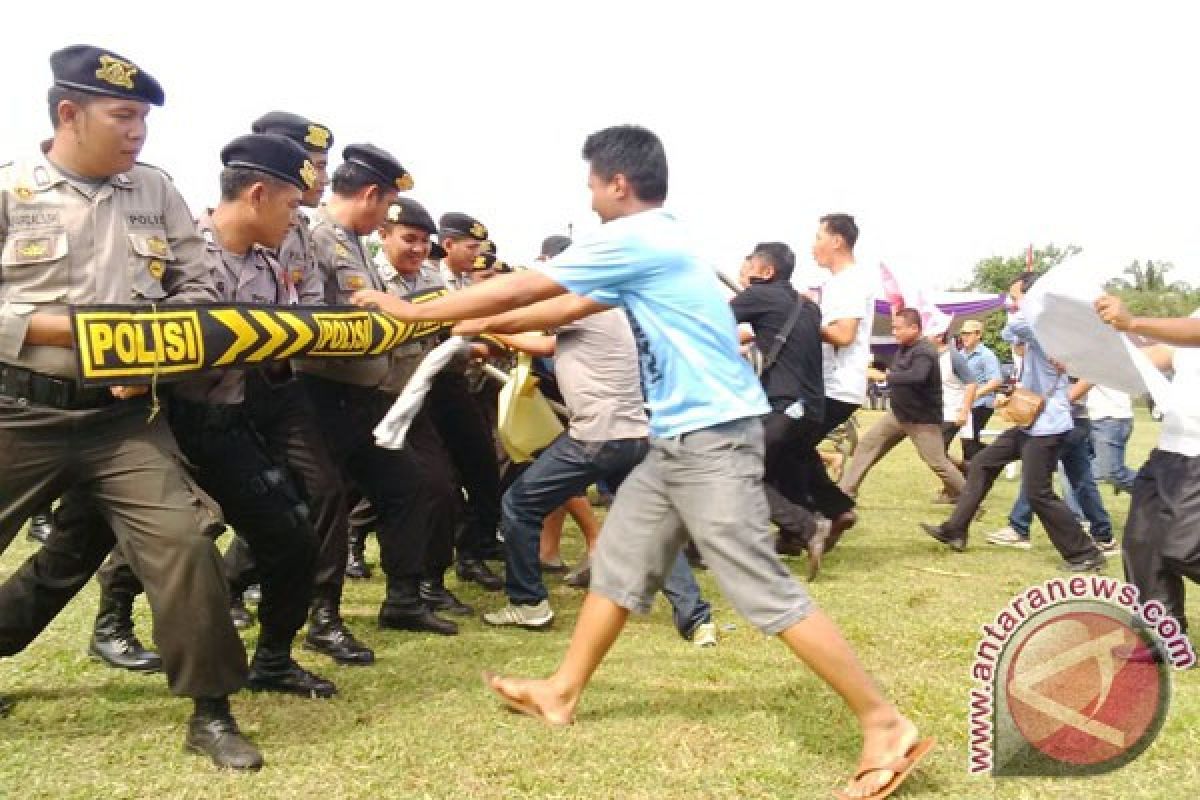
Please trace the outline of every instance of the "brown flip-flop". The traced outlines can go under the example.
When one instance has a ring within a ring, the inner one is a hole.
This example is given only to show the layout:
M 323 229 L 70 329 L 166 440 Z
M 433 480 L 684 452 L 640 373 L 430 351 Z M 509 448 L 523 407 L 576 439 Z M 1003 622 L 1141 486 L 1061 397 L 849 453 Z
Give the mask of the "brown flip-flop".
M 892 778 L 874 793 L 860 797 L 848 794 L 841 790 L 835 790 L 834 795 L 839 800 L 884 800 L 896 791 L 920 762 L 934 747 L 937 741 L 935 737 L 930 737 L 917 742 L 901 757 L 890 764 L 860 768 L 851 779 L 857 781 L 871 772 L 888 771 L 893 773 Z
M 566 727 L 574 722 L 574 715 L 566 722 L 557 722 L 550 719 L 537 707 L 528 703 L 524 703 L 509 696 L 503 692 L 493 684 L 493 680 L 500 676 L 489 670 L 484 670 L 481 675 L 486 688 L 504 703 L 506 707 L 514 711 L 534 718 L 551 727 Z

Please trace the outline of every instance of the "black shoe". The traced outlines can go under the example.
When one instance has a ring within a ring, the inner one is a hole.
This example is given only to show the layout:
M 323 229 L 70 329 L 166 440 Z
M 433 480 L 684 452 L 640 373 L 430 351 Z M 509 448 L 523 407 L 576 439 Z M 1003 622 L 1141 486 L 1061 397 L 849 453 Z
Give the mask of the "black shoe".
M 321 604 L 314 606 L 307 634 L 302 645 L 305 649 L 329 656 L 337 663 L 345 665 L 368 665 L 373 663 L 375 659 L 374 651 L 359 642 L 346 626 L 332 605 Z
M 259 584 L 251 584 L 242 594 L 242 600 L 246 603 L 251 603 L 256 605 L 261 603 L 262 596 L 261 585 Z
M 956 552 L 964 552 L 966 545 L 966 540 L 965 536 L 956 536 L 946 531 L 939 525 L 933 525 L 925 523 L 919 523 L 921 529 L 930 536 L 941 543 L 949 547 Z
M 484 561 L 473 559 L 461 559 L 456 568 L 456 574 L 461 581 L 473 581 L 488 591 L 500 591 L 504 584 L 503 580 L 493 572 Z
M 803 555 L 807 552 L 806 547 L 807 544 L 804 539 L 793 534 L 781 531 L 776 540 L 775 547 L 776 553 L 782 556 L 799 556 Z
M 385 602 L 379 612 L 378 623 L 381 628 L 388 629 L 435 633 L 441 635 L 455 635 L 460 631 L 457 623 L 440 617 L 418 602 L 415 607 L 400 607 L 390 606 Z
M 332 682 L 306 670 L 289 657 L 278 667 L 265 663 L 256 656 L 251 665 L 246 687 L 253 691 L 267 691 L 291 694 L 312 698 L 330 698 L 336 694 L 336 686 Z
M 228 707 L 227 699 L 216 701 L 197 701 L 196 710 L 189 721 L 185 744 L 186 750 L 209 756 L 216 766 L 223 769 L 246 770 L 259 770 L 263 765 L 262 755 L 247 738 L 242 735 Z
M 161 657 L 156 653 L 145 648 L 134 633 L 132 615 L 133 597 L 128 594 L 102 594 L 100 608 L 88 648 L 89 654 L 96 659 L 113 667 L 138 672 L 156 672 L 162 669 Z
M 235 596 L 231 602 L 230 611 L 230 616 L 235 628 L 239 630 L 245 630 L 253 627 L 255 623 L 255 616 L 246 606 L 241 597 Z
M 38 543 L 43 545 L 47 542 L 54 530 L 53 520 L 50 514 L 44 513 L 34 514 L 30 521 L 27 533 L 27 538 Z
M 1062 569 L 1068 572 L 1075 573 L 1081 573 L 1102 572 L 1106 565 L 1106 558 L 1101 552 L 1100 554 L 1083 558 L 1073 561 L 1064 561 L 1062 564 Z
M 474 609 L 461 601 L 443 585 L 438 585 L 431 581 L 421 581 L 419 588 L 419 595 L 420 599 L 428 609 L 434 612 L 443 612 L 460 616 L 473 616 Z
M 372 574 L 371 570 L 366 561 L 365 554 L 365 546 L 367 531 L 359 528 L 352 528 L 349 535 L 347 561 L 344 571 L 346 577 L 357 580 L 369 579 Z

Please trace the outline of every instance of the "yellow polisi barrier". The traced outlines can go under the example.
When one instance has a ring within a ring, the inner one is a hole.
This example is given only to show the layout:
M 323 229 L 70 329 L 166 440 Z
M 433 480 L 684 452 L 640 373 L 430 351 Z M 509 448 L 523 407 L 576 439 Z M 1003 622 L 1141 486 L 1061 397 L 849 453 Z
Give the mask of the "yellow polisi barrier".
M 379 356 L 398 346 L 437 334 L 447 326 L 440 322 L 405 323 L 382 313 L 354 307 L 216 304 L 184 307 L 106 306 L 81 306 L 70 309 L 82 382 L 86 386 L 141 385 L 213 369 L 246 367 L 295 357 L 314 358 L 330 357 L 345 358 Z M 423 302 L 445 294 L 444 289 L 419 293 L 408 298 L 413 302 Z

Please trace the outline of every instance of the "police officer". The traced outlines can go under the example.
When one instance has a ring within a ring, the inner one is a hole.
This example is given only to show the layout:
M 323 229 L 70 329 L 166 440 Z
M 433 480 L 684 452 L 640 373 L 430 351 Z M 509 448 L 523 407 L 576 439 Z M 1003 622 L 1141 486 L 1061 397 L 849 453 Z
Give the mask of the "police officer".
M 296 365 L 317 413 L 330 452 L 346 478 L 371 501 L 379 520 L 377 528 L 383 570 L 387 577 L 387 594 L 378 616 L 380 627 L 446 633 L 456 633 L 457 626 L 431 612 L 420 600 L 419 589 L 424 554 L 437 510 L 435 495 L 410 447 L 396 451 L 376 447 L 372 431 L 391 405 L 392 397 L 379 390 L 389 371 L 389 354 L 355 359 L 302 359 Z M 377 230 L 386 220 L 387 210 L 400 192 L 412 188 L 411 176 L 392 155 L 370 144 L 352 144 L 343 150 L 343 163 L 334 171 L 330 201 L 318 210 L 312 231 L 327 304 L 346 305 L 352 293 L 363 288 L 385 288 L 361 238 Z
M 373 664 L 374 652 L 355 638 L 340 616 L 339 610 L 347 552 L 347 491 L 338 468 L 329 453 L 311 402 L 289 365 L 282 364 L 271 370 L 257 370 L 247 376 L 247 408 L 271 452 L 291 468 L 304 490 L 318 544 L 313 605 L 304 648 L 324 653 L 343 665 Z M 316 208 L 329 182 L 327 170 L 329 150 L 335 138 L 328 127 L 292 113 L 273 110 L 253 122 L 254 132 L 282 134 L 305 148 L 318 176 L 314 186 L 303 191 L 301 207 Z M 324 304 L 325 291 L 307 215 L 299 208 L 278 252 L 278 260 L 296 291 L 293 300 L 307 305 Z M 247 549 L 235 542 L 225 558 L 233 576 L 231 589 L 239 592 L 256 578 Z
M 146 587 L 169 687 L 174 693 L 195 698 L 185 745 L 229 769 L 261 768 L 261 754 L 237 729 L 227 698 L 246 681 L 246 654 L 227 614 L 228 598 L 217 549 L 200 532 L 196 512 L 198 496 L 163 416 L 151 414 L 148 393 L 131 389 L 84 389 L 79 383 L 67 305 L 95 303 L 137 304 L 207 302 L 217 298 L 204 261 L 204 246 L 184 201 L 165 173 L 135 162 L 145 138 L 148 106 L 163 104 L 160 84 L 140 66 L 106 49 L 77 44 L 50 56 L 54 81 L 48 100 L 55 134 L 44 151 L 0 169 L 0 451 L 0 547 L 6 547 L 29 515 L 61 494 L 56 531 L 0 588 L 0 655 L 20 653 L 84 585 L 116 541 L 121 543 Z
M 434 382 L 429 401 L 436 426 L 445 443 L 466 494 L 466 522 L 457 541 L 457 575 L 462 580 L 473 581 L 492 592 L 503 588 L 503 580 L 491 571 L 483 559 L 497 554 L 496 534 L 500 515 L 500 482 L 495 441 L 488 423 L 471 393 L 471 384 L 467 374 L 467 363 L 443 370 Z M 475 218 L 461 212 L 450 212 L 439 218 L 439 240 L 446 252 L 440 265 L 447 287 L 454 290 L 470 285 L 475 262 L 489 238 L 487 228 Z M 451 565 L 448 557 L 441 566 L 442 571 Z M 437 571 L 437 565 L 432 565 L 431 572 Z

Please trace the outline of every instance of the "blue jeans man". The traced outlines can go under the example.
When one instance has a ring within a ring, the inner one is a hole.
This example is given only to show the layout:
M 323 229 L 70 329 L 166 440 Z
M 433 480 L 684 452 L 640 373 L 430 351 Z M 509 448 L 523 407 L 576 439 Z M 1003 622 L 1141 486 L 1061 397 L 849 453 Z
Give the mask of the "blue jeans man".
M 1126 449 L 1133 430 L 1133 418 L 1114 418 L 1108 417 L 1092 420 L 1091 437 L 1095 453 L 1094 471 L 1096 481 L 1112 483 L 1118 491 L 1132 492 L 1133 483 L 1137 472 L 1126 465 Z
M 583 493 L 593 483 L 603 479 L 615 494 L 620 484 L 633 468 L 642 461 L 648 450 L 647 439 L 623 439 L 595 442 L 578 441 L 563 432 L 517 479 L 505 494 L 502 502 L 503 526 L 507 559 L 505 590 L 509 600 L 514 606 L 533 606 L 549 598 L 539 563 L 539 543 L 544 518 L 569 499 Z M 662 589 L 672 606 L 675 627 L 685 639 L 690 639 L 697 626 L 711 621 L 711 606 L 703 598 L 682 550 L 676 558 Z
M 1114 542 L 1111 519 L 1103 505 L 1092 469 L 1090 422 L 1085 419 L 1076 419 L 1074 429 L 1067 434 L 1060 455 L 1060 463 L 1069 485 L 1064 493 L 1065 498 L 1074 511 L 1081 514 L 1090 524 L 1090 535 L 1100 545 Z M 1022 490 L 1018 495 L 1009 516 L 1009 524 L 1020 536 L 1029 537 L 1033 516 L 1032 510 Z M 1072 495 L 1079 509 L 1071 502 Z

